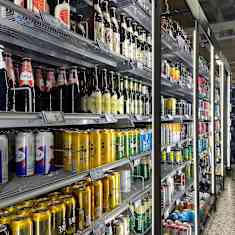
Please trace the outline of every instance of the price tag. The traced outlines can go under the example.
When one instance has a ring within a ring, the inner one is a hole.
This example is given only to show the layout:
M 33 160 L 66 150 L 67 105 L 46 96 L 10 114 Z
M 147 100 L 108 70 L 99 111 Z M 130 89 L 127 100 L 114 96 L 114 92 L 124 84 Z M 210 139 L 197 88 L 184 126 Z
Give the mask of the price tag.
M 90 172 L 90 176 L 92 180 L 97 180 L 98 179 L 103 178 L 104 174 L 104 171 L 103 170 L 98 168 L 99 169 L 91 169 Z
M 112 122 L 110 123 L 117 122 L 117 119 L 111 114 L 105 114 L 105 118 L 107 122 Z
M 42 112 L 42 116 L 44 123 L 48 124 L 49 123 L 64 123 L 65 121 L 64 115 L 63 112 L 54 112 L 42 111 L 41 114 Z
M 168 152 L 166 153 L 170 153 L 171 149 L 171 146 L 168 146 L 166 150 Z
M 103 220 L 98 220 L 94 227 L 93 228 L 93 234 L 96 235 L 104 235 L 105 233 L 105 227 L 106 229 L 105 221 Z

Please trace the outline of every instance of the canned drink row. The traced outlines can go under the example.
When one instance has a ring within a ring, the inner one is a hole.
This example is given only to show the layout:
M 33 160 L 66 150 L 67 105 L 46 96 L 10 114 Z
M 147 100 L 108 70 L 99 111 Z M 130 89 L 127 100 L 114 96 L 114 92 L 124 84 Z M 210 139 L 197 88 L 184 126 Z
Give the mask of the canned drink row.
M 175 144 L 187 138 L 191 138 L 192 136 L 192 130 L 193 128 L 192 123 L 162 123 L 161 126 L 161 143 L 162 145 L 166 145 Z
M 163 163 L 176 164 L 180 164 L 185 161 L 189 161 L 193 159 L 193 148 L 191 144 L 180 149 L 171 149 L 170 151 L 164 150 L 161 153 L 161 162 Z
M 162 96 L 161 97 L 161 114 L 162 116 L 169 115 L 175 116 L 178 115 L 182 116 L 185 115 L 192 116 L 192 104 L 184 100 L 178 100 L 175 98 L 166 98 Z

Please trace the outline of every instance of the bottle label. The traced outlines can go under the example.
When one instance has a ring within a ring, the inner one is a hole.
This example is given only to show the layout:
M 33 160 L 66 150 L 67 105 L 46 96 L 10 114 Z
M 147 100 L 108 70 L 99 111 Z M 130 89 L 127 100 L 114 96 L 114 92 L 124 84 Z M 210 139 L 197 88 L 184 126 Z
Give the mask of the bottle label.
M 34 12 L 38 13 L 41 12 L 45 12 L 45 9 L 46 5 L 45 0 L 33 0 L 33 8 L 32 8 Z
M 27 71 L 22 71 L 20 76 L 19 85 L 20 87 L 25 86 L 34 87 L 34 82 L 32 73 Z
M 122 95 L 118 100 L 117 105 L 118 103 L 117 111 L 118 109 L 119 114 L 124 114 L 124 98 Z
M 112 96 L 111 99 L 111 113 L 113 114 L 117 114 L 118 108 L 118 102 L 117 95 L 116 94 Z
M 120 54 L 120 34 L 116 32 L 113 32 L 113 52 L 117 54 Z
M 88 113 L 88 106 L 87 108 L 88 104 L 87 105 L 88 98 L 86 94 L 85 96 L 81 97 L 81 110 L 86 113 L 87 111 Z
M 87 105 L 88 111 L 92 113 L 96 113 L 95 102 L 95 92 L 91 92 L 93 93 L 88 97 L 87 101 Z
M 57 5 L 55 9 L 55 17 L 62 23 L 69 28 L 70 28 L 70 8 L 69 4 L 64 2 L 64 3 Z
M 130 114 L 130 104 L 129 99 L 128 99 L 124 101 L 125 107 L 125 114 Z
M 134 114 L 137 114 L 135 115 L 139 114 L 139 104 L 138 99 L 135 99 L 134 102 Z
M 102 95 L 102 109 L 103 113 L 110 113 L 111 111 L 111 100 L 110 93 L 106 93 Z
M 101 114 L 102 112 L 102 97 L 101 92 L 96 92 L 95 95 L 95 107 L 96 113 Z
M 111 28 L 109 27 L 105 27 L 104 32 L 105 43 L 110 50 L 114 49 L 113 48 L 113 32 Z
M 95 21 L 95 40 L 98 41 L 104 42 L 104 29 L 103 22 Z

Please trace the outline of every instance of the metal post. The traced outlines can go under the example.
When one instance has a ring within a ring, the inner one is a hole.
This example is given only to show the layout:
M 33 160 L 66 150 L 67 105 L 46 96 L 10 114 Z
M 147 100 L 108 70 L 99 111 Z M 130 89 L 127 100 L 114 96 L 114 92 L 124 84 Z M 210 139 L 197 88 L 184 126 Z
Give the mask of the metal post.
M 211 126 L 210 131 L 211 129 L 210 136 L 210 140 L 211 166 L 211 191 L 213 195 L 216 195 L 216 179 L 215 170 L 216 166 L 215 157 L 215 129 L 214 131 L 215 125 L 215 81 L 215 49 L 211 42 L 210 44 L 210 77 L 211 101 L 210 100 L 211 106 Z
M 220 108 L 221 116 L 220 120 L 221 132 L 221 137 L 220 141 L 221 147 L 221 175 L 223 178 L 224 174 L 224 135 L 225 131 L 224 128 L 224 124 L 225 118 L 224 120 L 225 115 L 224 110 L 225 107 L 224 106 L 225 97 L 223 96 L 225 95 L 224 92 L 225 71 L 225 67 L 223 62 L 221 60 L 220 67 Z
M 231 168 L 231 151 L 230 147 L 231 135 L 231 120 L 230 116 L 231 110 L 231 100 L 230 102 L 231 96 L 231 74 L 232 73 L 228 72 L 227 85 L 227 169 L 230 170 Z
M 199 228 L 199 189 L 198 185 L 199 179 L 199 162 L 198 145 L 197 140 L 198 142 L 198 105 L 198 97 L 197 93 L 198 89 L 198 81 L 197 83 L 198 78 L 199 56 L 199 47 L 198 34 L 199 26 L 197 21 L 195 21 L 195 27 L 193 33 L 193 86 L 194 84 L 193 93 L 193 146 L 194 172 L 194 192 L 195 218 L 195 235 L 197 235 L 200 233 Z
M 161 98 L 160 94 L 161 78 L 161 42 L 160 19 L 160 1 L 152 1 L 152 23 L 153 59 L 152 79 L 153 89 L 152 96 L 153 94 L 153 106 L 152 110 L 153 120 L 152 124 L 153 126 L 153 152 L 152 156 L 153 166 L 153 175 L 152 179 L 153 183 L 152 191 L 152 195 L 154 195 L 153 200 L 153 211 L 152 226 L 153 224 L 152 234 L 154 235 L 158 234 L 159 235 L 161 234 L 161 193 L 160 189 L 161 185 L 161 164 L 160 160 L 161 148 L 161 135 L 160 131 L 161 127 L 161 114 L 160 109 L 161 101 L 160 103 Z

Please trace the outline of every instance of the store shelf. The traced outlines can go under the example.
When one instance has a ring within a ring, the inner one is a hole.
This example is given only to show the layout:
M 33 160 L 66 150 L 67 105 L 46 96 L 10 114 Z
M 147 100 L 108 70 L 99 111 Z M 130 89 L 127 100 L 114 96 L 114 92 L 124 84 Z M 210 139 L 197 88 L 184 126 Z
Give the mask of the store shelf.
M 63 64 L 65 67 L 74 64 L 89 67 L 94 67 L 94 65 L 102 65 L 111 66 L 114 70 L 125 71 L 130 75 L 144 81 L 151 82 L 151 70 L 139 66 L 137 70 L 129 66 L 128 59 L 120 55 L 116 55 L 105 48 L 102 45 L 90 40 L 70 31 L 64 27 L 53 17 L 47 14 L 35 15 L 31 12 L 16 5 L 8 1 L 0 0 L 0 5 L 8 8 L 9 9 L 7 17 L 0 17 L 0 43 L 5 46 L 8 50 L 13 52 L 19 56 L 27 56 L 38 62 L 47 63 L 49 60 L 51 65 L 59 66 Z M 128 69 L 126 68 L 128 64 Z
M 192 138 L 187 138 L 185 139 L 178 142 L 179 143 L 172 144 L 161 146 L 161 151 L 168 149 L 173 149 L 174 148 L 181 147 L 183 145 L 192 141 Z
M 168 178 L 174 176 L 177 172 L 182 170 L 183 169 L 188 165 L 192 163 L 192 161 L 187 161 L 183 163 L 178 165 L 174 164 L 169 164 L 165 163 L 161 165 L 161 182 L 163 182 Z
M 178 115 L 174 116 L 170 115 L 165 115 L 167 116 L 161 117 L 161 122 L 185 122 L 189 121 L 187 122 L 193 121 L 192 117 L 184 115 L 185 116 Z
M 182 198 L 185 194 L 186 193 L 192 188 L 193 184 L 193 182 L 190 182 L 186 187 L 185 185 L 185 189 L 182 191 L 177 192 L 174 194 L 172 202 L 166 207 L 167 208 L 162 209 L 162 214 L 163 218 L 165 218 L 166 219 L 169 215 L 175 208 L 176 204 L 176 202 Z
M 182 87 L 178 84 L 177 83 L 173 83 L 166 78 L 165 79 L 162 75 L 161 82 L 161 95 L 185 99 L 189 101 L 192 101 L 193 95 L 193 90 L 187 87 Z
M 61 169 L 48 175 L 42 176 L 36 176 L 38 175 L 27 177 L 15 177 L 8 183 L 0 187 L 0 208 L 8 206 L 16 203 L 17 202 L 25 200 L 42 195 L 47 193 L 72 184 L 93 175 L 96 173 L 101 176 L 107 171 L 129 164 L 130 160 L 139 159 L 145 156 L 151 155 L 149 151 L 145 153 L 139 154 L 128 159 L 124 159 L 93 169 L 84 172 L 80 174 L 65 172 Z

